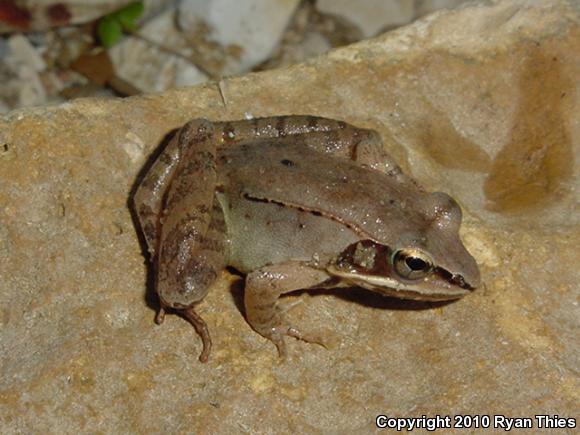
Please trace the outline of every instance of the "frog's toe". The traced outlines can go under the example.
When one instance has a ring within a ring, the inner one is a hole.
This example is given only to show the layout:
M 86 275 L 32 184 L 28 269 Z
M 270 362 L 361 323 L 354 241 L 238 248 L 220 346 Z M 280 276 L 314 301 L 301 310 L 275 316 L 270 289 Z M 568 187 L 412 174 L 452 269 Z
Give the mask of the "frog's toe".
M 284 361 L 287 359 L 287 355 L 286 344 L 283 336 L 279 336 L 275 339 L 271 339 L 272 341 L 276 346 L 280 359 Z
M 332 348 L 333 337 L 322 331 L 310 332 L 306 333 L 302 332 L 296 328 L 292 327 L 287 330 L 287 335 L 309 343 L 317 344 L 327 349 Z
M 208 361 L 211 350 L 212 343 L 208 328 L 206 322 L 191 308 L 187 308 L 189 309 L 179 310 L 179 313 L 193 326 L 200 337 L 201 337 L 203 349 L 199 357 L 199 361 L 203 363 Z
M 333 347 L 334 340 L 332 335 L 329 336 L 326 332 L 321 331 L 305 333 L 294 327 L 289 326 L 277 327 L 269 329 L 268 334 L 261 333 L 262 335 L 276 345 L 280 359 L 285 361 L 288 355 L 286 346 L 285 337 L 288 336 L 310 343 L 317 344 L 327 349 Z
M 304 302 L 302 299 L 297 299 L 297 300 L 289 302 L 284 303 L 283 305 L 279 305 L 279 307 L 280 313 L 284 313 L 284 314 L 289 312 Z
M 154 320 L 157 325 L 162 325 L 165 319 L 166 312 L 163 306 L 161 306 L 157 312 Z
M 266 338 L 273 342 L 277 349 L 280 359 L 284 361 L 286 360 L 288 355 L 287 351 L 286 340 L 286 336 L 293 336 L 289 332 L 295 328 L 287 326 L 280 326 L 271 329 L 271 332 Z

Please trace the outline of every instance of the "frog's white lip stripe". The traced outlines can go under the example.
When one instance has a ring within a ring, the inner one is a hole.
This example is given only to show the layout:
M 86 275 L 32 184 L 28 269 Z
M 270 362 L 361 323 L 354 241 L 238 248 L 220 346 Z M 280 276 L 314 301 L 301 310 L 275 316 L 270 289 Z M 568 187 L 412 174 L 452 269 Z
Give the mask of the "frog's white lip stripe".
M 424 287 L 416 284 L 404 283 L 388 277 L 378 276 L 364 275 L 364 280 L 360 274 L 346 272 L 330 266 L 327 271 L 335 276 L 340 277 L 350 282 L 354 285 L 377 291 L 379 289 L 388 289 L 394 291 L 393 294 L 398 291 L 403 292 L 412 292 L 421 295 L 435 297 L 439 296 L 446 299 L 458 298 L 469 293 L 469 290 L 460 288 L 455 286 L 450 286 L 444 289 L 439 292 L 435 291 L 426 291 Z

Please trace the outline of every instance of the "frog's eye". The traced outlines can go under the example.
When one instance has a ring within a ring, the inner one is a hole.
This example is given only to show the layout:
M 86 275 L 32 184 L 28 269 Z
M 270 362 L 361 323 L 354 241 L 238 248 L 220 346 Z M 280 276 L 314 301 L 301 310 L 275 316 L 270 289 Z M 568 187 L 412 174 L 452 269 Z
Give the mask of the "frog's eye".
M 403 278 L 413 280 L 419 279 L 424 277 L 431 271 L 433 266 L 432 261 L 428 255 L 421 251 L 416 249 L 401 249 L 393 254 L 393 263 L 395 271 Z

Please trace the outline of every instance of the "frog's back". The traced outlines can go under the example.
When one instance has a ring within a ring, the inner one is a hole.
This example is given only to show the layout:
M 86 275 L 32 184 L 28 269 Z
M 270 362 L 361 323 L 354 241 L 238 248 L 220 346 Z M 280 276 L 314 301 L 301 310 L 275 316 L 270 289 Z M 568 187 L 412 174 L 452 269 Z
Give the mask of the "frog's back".
M 303 145 L 281 144 L 274 142 L 236 147 L 222 151 L 221 167 L 222 181 L 232 197 L 238 196 L 257 201 L 267 201 L 321 214 L 350 228 L 360 236 L 374 239 L 380 242 L 390 242 L 401 233 L 424 226 L 425 214 L 420 204 L 428 195 L 412 181 L 401 182 L 386 174 L 362 166 L 353 161 L 322 154 Z

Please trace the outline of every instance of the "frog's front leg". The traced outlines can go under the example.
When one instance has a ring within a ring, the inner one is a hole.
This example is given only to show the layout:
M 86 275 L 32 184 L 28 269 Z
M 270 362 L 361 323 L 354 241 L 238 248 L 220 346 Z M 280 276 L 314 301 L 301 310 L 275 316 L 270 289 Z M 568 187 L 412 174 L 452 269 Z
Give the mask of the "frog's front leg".
M 246 279 L 245 293 L 244 300 L 247 319 L 252 328 L 275 344 L 281 357 L 286 357 L 285 336 L 291 336 L 309 342 L 325 345 L 324 337 L 316 334 L 304 333 L 287 323 L 283 311 L 278 304 L 279 298 L 282 294 L 301 289 L 311 288 L 321 284 L 329 278 L 325 271 L 318 270 L 299 262 L 290 262 L 288 263 L 266 266 L 249 274 Z
M 202 362 L 207 361 L 211 345 L 211 341 L 205 322 L 195 313 L 193 305 L 203 299 L 225 265 L 224 248 L 225 223 L 221 207 L 214 197 L 217 177 L 215 160 L 216 152 L 216 145 L 213 134 L 213 125 L 206 120 L 196 120 L 187 124 L 180 130 L 178 140 L 179 160 L 164 199 L 162 215 L 160 221 L 159 250 L 157 260 L 157 279 L 156 286 L 162 307 L 174 309 L 193 325 L 203 340 L 203 350 L 200 356 Z M 158 321 L 163 320 L 163 313 L 159 313 Z
M 180 159 L 179 146 L 179 139 L 181 131 L 178 131 L 174 136 L 149 169 L 140 183 L 133 198 L 134 208 L 138 217 L 140 226 L 146 241 L 151 261 L 155 262 L 160 233 L 161 221 L 161 216 L 163 209 L 163 200 Z

